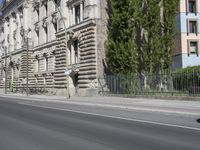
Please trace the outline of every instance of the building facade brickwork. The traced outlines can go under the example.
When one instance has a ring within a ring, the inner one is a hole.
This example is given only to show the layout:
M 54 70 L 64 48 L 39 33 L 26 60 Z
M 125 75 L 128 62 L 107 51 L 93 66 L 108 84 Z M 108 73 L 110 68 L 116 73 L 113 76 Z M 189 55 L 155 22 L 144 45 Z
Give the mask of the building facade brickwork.
M 105 42 L 106 38 L 108 17 L 107 12 L 107 0 L 25 0 L 7 0 L 2 9 L 3 16 L 1 16 L 0 27 L 0 48 L 1 62 L 0 69 L 1 89 L 5 89 L 5 79 L 7 79 L 9 89 L 15 92 L 25 92 L 27 80 L 28 78 L 29 92 L 35 93 L 61 95 L 66 95 L 68 86 L 69 88 L 70 95 L 89 95 L 98 93 L 98 77 L 104 75 L 105 59 Z M 7 67 L 7 74 L 5 71 Z

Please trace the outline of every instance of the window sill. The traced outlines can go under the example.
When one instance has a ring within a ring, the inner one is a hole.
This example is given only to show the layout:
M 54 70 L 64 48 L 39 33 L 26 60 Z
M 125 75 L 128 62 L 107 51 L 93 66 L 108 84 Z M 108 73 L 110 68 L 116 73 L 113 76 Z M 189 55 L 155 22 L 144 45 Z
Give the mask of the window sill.
M 192 36 L 196 36 L 200 33 L 187 33 L 188 37 L 189 35 Z
M 43 71 L 41 72 L 35 72 L 34 74 L 35 78 L 36 76 L 40 76 L 53 75 L 54 73 L 54 71 Z

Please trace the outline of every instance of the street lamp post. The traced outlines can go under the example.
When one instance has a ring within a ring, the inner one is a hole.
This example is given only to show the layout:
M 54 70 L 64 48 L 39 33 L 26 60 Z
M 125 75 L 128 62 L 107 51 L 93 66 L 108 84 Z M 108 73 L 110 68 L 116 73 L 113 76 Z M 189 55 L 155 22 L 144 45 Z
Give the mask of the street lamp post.
M 7 47 L 5 47 L 5 94 L 7 94 Z
M 52 0 L 55 6 L 61 17 L 62 22 L 63 22 L 65 34 L 65 43 L 66 53 L 67 55 L 67 51 L 68 47 L 67 45 L 68 41 L 68 38 L 67 33 L 68 35 L 67 29 L 64 18 L 63 17 L 62 13 L 60 9 L 54 0 Z M 70 99 L 69 84 L 69 76 L 67 73 L 67 98 Z M 68 63 L 66 60 L 66 66 L 68 70 Z M 67 60 L 67 57 L 66 58 Z

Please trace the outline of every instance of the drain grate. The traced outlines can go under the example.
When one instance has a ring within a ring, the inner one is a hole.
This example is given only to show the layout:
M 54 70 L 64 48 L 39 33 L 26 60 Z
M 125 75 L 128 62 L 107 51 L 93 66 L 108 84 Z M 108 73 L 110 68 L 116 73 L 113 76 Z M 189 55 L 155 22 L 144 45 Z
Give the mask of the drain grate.
M 197 119 L 197 122 L 200 123 L 200 119 Z

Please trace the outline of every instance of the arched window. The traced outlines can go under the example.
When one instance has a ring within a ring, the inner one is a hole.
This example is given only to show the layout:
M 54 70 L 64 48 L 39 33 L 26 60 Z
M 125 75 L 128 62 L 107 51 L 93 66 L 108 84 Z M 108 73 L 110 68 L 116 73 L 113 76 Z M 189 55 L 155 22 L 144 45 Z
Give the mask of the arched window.
M 36 56 L 34 62 L 34 73 L 36 73 L 40 72 L 40 61 L 38 57 L 39 56 Z
M 15 76 L 17 80 L 19 79 L 20 71 L 20 66 L 18 64 L 15 69 Z
M 45 62 L 46 66 L 46 68 L 45 66 L 47 72 L 48 70 L 48 66 L 49 64 L 48 57 L 45 58 L 46 64 Z
M 44 71 L 48 71 L 49 67 L 49 60 L 47 54 L 46 53 L 42 56 L 44 56 Z
M 79 62 L 79 51 L 78 44 L 78 40 L 75 40 L 74 43 L 74 56 L 75 64 L 78 64 Z

